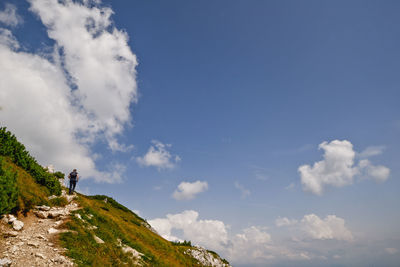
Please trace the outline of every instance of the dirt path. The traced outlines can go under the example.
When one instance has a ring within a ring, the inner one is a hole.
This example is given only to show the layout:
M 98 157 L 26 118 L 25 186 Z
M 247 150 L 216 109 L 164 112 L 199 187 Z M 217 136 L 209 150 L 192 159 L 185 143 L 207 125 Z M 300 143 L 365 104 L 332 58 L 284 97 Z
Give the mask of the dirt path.
M 71 211 L 79 209 L 78 204 L 69 197 L 69 204 L 64 207 L 55 207 L 51 208 L 44 206 L 29 213 L 27 217 L 18 218 L 25 224 L 21 231 L 14 231 L 11 226 L 4 222 L 0 222 L 0 232 L 2 236 L 0 238 L 0 266 L 2 266 L 1 261 L 6 262 L 11 262 L 11 265 L 5 264 L 4 266 L 56 266 L 74 266 L 73 261 L 64 255 L 65 249 L 57 245 L 57 236 L 61 231 L 67 231 L 58 229 L 69 217 Z

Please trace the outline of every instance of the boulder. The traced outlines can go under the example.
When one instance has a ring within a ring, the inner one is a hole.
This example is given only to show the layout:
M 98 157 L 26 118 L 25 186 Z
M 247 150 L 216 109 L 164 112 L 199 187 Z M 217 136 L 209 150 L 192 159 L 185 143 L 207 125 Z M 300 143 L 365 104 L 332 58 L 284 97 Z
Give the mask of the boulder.
M 13 229 L 17 231 L 19 231 L 23 228 L 24 224 L 23 222 L 18 220 L 14 220 L 13 223 Z
M 60 231 L 54 228 L 50 228 L 48 231 L 49 234 L 55 234 L 59 232 Z
M 35 208 L 42 211 L 49 211 L 50 209 L 50 207 L 48 206 L 43 205 L 41 206 L 36 206 Z
M 34 213 L 38 218 L 45 219 L 48 217 L 48 212 L 44 211 L 34 211 Z

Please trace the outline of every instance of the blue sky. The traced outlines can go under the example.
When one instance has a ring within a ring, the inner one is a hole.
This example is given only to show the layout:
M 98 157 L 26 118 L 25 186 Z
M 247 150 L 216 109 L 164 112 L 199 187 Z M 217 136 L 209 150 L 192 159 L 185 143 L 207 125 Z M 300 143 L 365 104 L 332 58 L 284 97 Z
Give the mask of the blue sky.
M 187 240 L 217 251 L 237 266 L 363 266 L 367 265 L 396 266 L 400 260 L 399 204 L 400 116 L 399 100 L 400 30 L 399 3 L 395 1 L 107 1 L 97 3 L 92 1 L 59 3 L 50 0 L 0 1 L 0 121 L 13 132 L 43 165 L 51 164 L 65 172 L 76 167 L 83 178 L 78 185 L 80 192 L 109 195 L 146 218 L 165 238 Z

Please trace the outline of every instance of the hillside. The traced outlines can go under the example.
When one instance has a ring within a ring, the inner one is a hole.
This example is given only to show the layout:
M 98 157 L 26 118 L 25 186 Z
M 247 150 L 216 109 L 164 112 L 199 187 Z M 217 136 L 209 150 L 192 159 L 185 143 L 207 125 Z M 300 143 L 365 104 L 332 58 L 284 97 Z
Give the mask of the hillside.
M 60 173 L 50 174 L 46 172 L 15 138 L 11 133 L 2 128 L 0 128 L 0 215 L 2 219 L 0 225 L 1 234 L 0 239 L 0 266 L 19 266 L 36 263 L 37 266 L 188 266 L 229 266 L 228 262 L 220 258 L 216 253 L 197 247 L 192 246 L 190 242 L 176 243 L 168 241 L 159 236 L 144 219 L 111 198 L 106 196 L 87 196 L 80 194 L 76 194 L 72 197 L 65 195 L 66 188 L 62 188 L 58 180 Z M 22 227 L 15 227 L 20 222 Z

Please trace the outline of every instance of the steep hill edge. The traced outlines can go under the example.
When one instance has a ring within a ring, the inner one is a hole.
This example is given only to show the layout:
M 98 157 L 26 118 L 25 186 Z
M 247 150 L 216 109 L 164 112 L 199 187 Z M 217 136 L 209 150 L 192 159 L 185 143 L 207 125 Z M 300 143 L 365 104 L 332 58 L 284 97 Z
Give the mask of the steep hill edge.
M 214 252 L 199 247 L 193 246 L 188 242 L 179 243 L 167 241 L 157 234 L 145 220 L 110 197 L 104 196 L 87 196 L 75 193 L 74 197 L 66 195 L 58 179 L 62 173 L 51 174 L 38 164 L 16 137 L 4 128 L 0 128 L 0 262 L 0 266 L 59 266 L 217 266 L 226 267 L 230 264 Z

